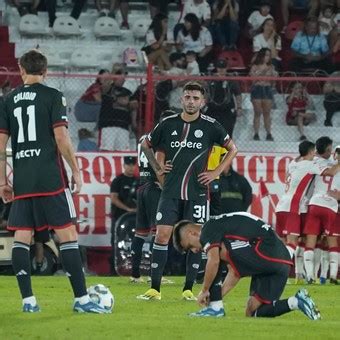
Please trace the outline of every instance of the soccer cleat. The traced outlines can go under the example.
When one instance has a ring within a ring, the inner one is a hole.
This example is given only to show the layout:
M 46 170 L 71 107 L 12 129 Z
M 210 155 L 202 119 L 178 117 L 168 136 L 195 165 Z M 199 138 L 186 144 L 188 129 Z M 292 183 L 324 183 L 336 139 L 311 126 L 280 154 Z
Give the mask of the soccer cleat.
M 298 301 L 298 306 L 299 310 L 303 312 L 309 319 L 313 320 L 317 320 L 321 319 L 320 311 L 317 308 L 314 302 L 308 293 L 309 292 L 305 289 L 300 289 L 295 295 Z
M 186 290 L 182 292 L 182 299 L 186 301 L 197 301 L 197 299 L 194 295 L 191 290 Z
M 218 318 L 223 317 L 225 316 L 225 312 L 223 308 L 222 308 L 217 311 L 210 307 L 207 307 L 200 310 L 200 311 L 188 314 L 191 317 L 213 317 Z
M 151 288 L 144 293 L 145 294 L 139 295 L 137 297 L 137 299 L 144 300 L 161 300 L 161 293 L 156 290 L 152 288 Z
M 106 314 L 111 313 L 111 310 L 106 309 L 91 301 L 88 302 L 84 304 L 80 304 L 80 302 L 78 301 L 76 301 L 73 308 L 74 311 L 80 313 L 89 313 L 102 314 Z
M 330 284 L 337 285 L 339 285 L 339 281 L 336 279 L 330 278 Z
M 314 279 L 310 278 L 311 279 L 307 279 L 306 283 L 309 285 L 312 285 L 316 283 L 316 281 Z
M 144 281 L 142 277 L 137 278 L 133 277 L 129 277 L 131 278 L 129 279 L 130 283 L 134 283 L 138 284 L 140 283 L 144 283 Z
M 326 283 L 326 278 L 325 277 L 321 277 L 320 276 L 319 281 L 321 285 L 325 285 Z
M 33 313 L 38 312 L 40 312 L 41 311 L 39 306 L 36 304 L 37 305 L 33 305 L 29 303 L 25 303 L 24 305 L 23 303 L 23 312 Z

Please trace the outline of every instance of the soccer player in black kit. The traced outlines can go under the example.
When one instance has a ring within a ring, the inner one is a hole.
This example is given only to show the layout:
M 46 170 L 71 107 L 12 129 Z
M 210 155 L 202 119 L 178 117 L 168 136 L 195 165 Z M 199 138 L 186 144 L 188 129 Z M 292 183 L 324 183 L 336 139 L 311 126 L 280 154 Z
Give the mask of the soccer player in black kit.
M 313 320 L 320 320 L 320 313 L 305 289 L 301 289 L 293 296 L 287 299 L 279 300 L 286 284 L 290 268 L 292 264 L 290 255 L 286 247 L 269 225 L 256 216 L 243 212 L 224 214 L 214 217 L 202 226 L 187 220 L 180 221 L 174 228 L 173 242 L 176 249 L 180 252 L 191 250 L 195 252 L 205 251 L 208 257 L 202 289 L 198 297 L 198 302 L 206 307 L 198 312 L 189 314 L 194 317 L 221 317 L 225 315 L 222 298 L 231 291 L 242 277 L 251 276 L 250 295 L 246 309 L 246 316 L 253 317 L 276 317 L 295 310 L 300 310 L 309 318 Z M 221 286 L 221 260 L 228 263 L 228 274 Z
M 203 115 L 200 111 L 205 103 L 205 90 L 198 82 L 189 82 L 183 88 L 183 94 L 181 98 L 183 109 L 182 113 L 167 117 L 155 127 L 142 144 L 143 151 L 154 170 L 157 176 L 164 175 L 164 184 L 158 206 L 156 217 L 157 231 L 152 253 L 151 276 L 151 288 L 144 294 L 138 296 L 137 298 L 147 300 L 161 300 L 160 288 L 162 275 L 167 258 L 168 243 L 172 233 L 173 225 L 183 218 L 194 220 L 199 223 L 204 223 L 209 216 L 208 193 L 208 184 L 222 173 L 224 169 L 229 167 L 237 152 L 236 147 L 223 127 L 213 118 Z M 186 300 L 197 300 L 191 291 L 195 280 L 201 259 L 201 254 L 196 254 L 189 251 L 187 257 L 187 264 L 186 279 L 181 297 Z M 226 148 L 228 152 L 216 169 L 212 171 L 206 171 L 208 157 L 211 149 L 215 144 Z M 166 158 L 163 163 L 157 161 L 153 150 L 162 151 Z
M 30 248 L 32 232 L 47 229 L 54 229 L 60 241 L 60 255 L 63 266 L 70 281 L 74 295 L 74 311 L 85 313 L 107 313 L 107 311 L 91 301 L 87 292 L 80 254 L 78 249 L 77 234 L 75 226 L 75 210 L 62 158 L 66 160 L 72 171 L 72 184 L 77 194 L 81 190 L 82 183 L 78 167 L 67 128 L 68 124 L 66 113 L 66 100 L 60 91 L 42 84 L 47 73 L 47 58 L 35 49 L 23 54 L 19 61 L 20 72 L 24 84 L 13 91 L 6 97 L 0 108 L 0 196 L 6 202 L 13 201 L 8 221 L 8 229 L 15 231 L 15 238 L 12 251 L 12 263 L 23 300 L 23 312 L 39 312 L 40 308 L 32 291 L 30 269 Z M 10 136 L 13 156 L 13 188 L 7 183 L 6 172 L 6 147 Z

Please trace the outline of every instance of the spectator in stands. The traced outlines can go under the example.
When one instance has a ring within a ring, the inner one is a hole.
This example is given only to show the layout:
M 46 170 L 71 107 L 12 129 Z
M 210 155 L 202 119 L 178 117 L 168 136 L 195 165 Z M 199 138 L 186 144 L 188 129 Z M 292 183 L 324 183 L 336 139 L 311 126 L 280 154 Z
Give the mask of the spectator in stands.
M 37 14 L 37 10 L 40 0 L 12 0 L 14 7 L 16 7 L 20 16 L 23 16 L 27 14 Z
M 142 48 L 147 55 L 150 64 L 157 65 L 159 69 L 163 70 L 167 70 L 171 68 L 168 53 L 169 47 L 167 46 L 168 34 L 169 36 L 168 27 L 168 19 L 166 15 L 159 13 L 154 17 L 150 26 L 146 34 L 146 46 Z
M 236 49 L 236 45 L 238 38 L 240 28 L 238 21 L 239 9 L 239 5 L 237 0 L 219 0 L 214 3 L 213 9 L 213 17 L 214 23 L 213 28 L 213 32 L 214 37 L 218 44 L 220 44 L 224 50 L 232 50 Z
M 340 82 L 330 82 L 332 81 L 325 83 L 323 91 L 325 95 L 323 104 L 326 111 L 326 118 L 324 122 L 325 127 L 326 126 L 333 126 L 332 121 L 333 116 L 335 112 L 339 112 L 340 110 Z M 340 72 L 338 71 L 339 72 L 335 72 L 330 76 L 339 77 L 340 77 Z
M 161 13 L 167 15 L 168 11 L 168 8 L 169 0 L 149 0 L 150 15 L 152 19 L 158 14 Z
M 119 5 L 120 9 L 122 18 L 122 22 L 120 28 L 123 29 L 129 29 L 128 17 L 128 13 L 129 9 L 128 0 L 109 0 L 109 5 L 108 16 L 114 18 L 115 18 L 115 10 Z M 107 1 L 100 0 L 96 0 L 96 6 L 100 14 L 98 15 L 103 16 L 107 15 L 106 14 L 104 10 L 103 12 L 103 7 L 104 3 L 107 3 Z
M 220 214 L 242 211 L 247 211 L 252 201 L 252 189 L 248 181 L 245 177 L 234 170 L 232 166 L 228 169 L 224 170 L 220 177 L 219 181 L 220 195 L 221 197 L 220 202 L 221 210 Z
M 73 3 L 74 3 L 70 16 L 78 20 L 85 4 L 87 0 L 74 0 Z
M 334 54 L 334 55 L 340 52 L 340 7 L 339 9 L 339 13 L 337 13 L 333 20 L 334 22 L 335 27 L 332 30 L 329 35 L 330 49 L 332 54 Z M 339 1 L 339 7 L 340 5 L 340 0 Z
M 211 8 L 207 2 L 206 0 L 187 0 L 184 4 L 183 10 L 179 21 L 181 22 L 174 26 L 174 37 L 176 41 L 178 33 L 178 32 L 182 30 L 183 29 L 186 15 L 190 13 L 196 15 L 198 19 L 200 24 L 206 27 L 210 26 L 211 20 Z
M 116 100 L 113 102 L 112 107 L 105 110 L 101 110 L 98 124 L 100 137 L 99 140 L 99 150 L 119 151 L 130 150 L 130 128 L 134 131 L 136 130 L 136 112 L 130 109 L 129 103 L 131 92 L 122 86 L 120 89 L 116 89 L 115 94 Z
M 249 36 L 252 37 L 257 34 L 258 30 L 265 20 L 269 18 L 273 19 L 273 16 L 270 14 L 271 4 L 269 1 L 261 1 L 259 10 L 256 10 L 252 12 L 248 19 L 249 29 Z
M 332 29 L 334 28 L 335 24 L 333 20 L 334 14 L 334 8 L 331 6 L 326 6 L 325 8 L 321 9 L 320 15 L 318 21 L 319 19 L 320 29 L 320 33 L 324 34 L 324 35 L 328 36 Z
M 267 134 L 266 139 L 268 141 L 274 141 L 271 131 L 271 111 L 274 97 L 273 94 L 273 85 L 271 81 L 259 80 L 254 80 L 251 90 L 251 99 L 254 110 L 254 135 L 253 139 L 257 141 L 260 140 L 259 134 L 261 114 L 263 116 L 265 129 Z M 256 77 L 263 76 L 277 76 L 277 73 L 271 61 L 272 58 L 270 49 L 266 48 L 262 48 L 256 55 L 250 70 L 250 76 Z
M 300 134 L 299 140 L 302 141 L 307 139 L 304 133 L 304 126 L 307 125 L 316 120 L 315 114 L 306 110 L 311 103 L 311 99 L 307 92 L 305 87 L 301 83 L 297 82 L 292 85 L 290 93 L 286 99 L 288 110 L 286 116 L 286 121 L 287 125 L 293 125 L 297 126 Z
M 49 27 L 53 27 L 54 22 L 56 18 L 56 12 L 57 0 L 41 0 L 37 8 L 38 11 L 46 11 L 48 12 L 49 22 Z
M 186 73 L 189 75 L 199 75 L 200 73 L 199 66 L 197 62 L 197 56 L 195 52 L 190 50 L 186 52 Z
M 116 0 L 102 1 L 104 0 L 95 0 L 95 4 L 100 16 L 101 17 L 106 15 L 112 18 L 115 18 L 115 10 Z
M 216 63 L 216 74 L 217 79 L 209 82 L 208 85 L 209 100 L 207 104 L 207 115 L 211 116 L 221 123 L 231 137 L 232 137 L 234 128 L 236 122 L 236 118 L 242 114 L 242 98 L 240 86 L 237 82 L 226 79 L 229 75 L 227 71 L 228 67 L 226 59 L 219 59 Z
M 320 33 L 319 23 L 317 17 L 308 17 L 305 21 L 303 30 L 297 33 L 293 40 L 291 47 L 294 53 L 294 57 L 291 63 L 292 70 L 296 72 L 307 71 L 312 71 L 318 69 L 330 72 L 333 68 L 329 58 L 329 48 L 326 37 Z
M 318 4 L 319 0 L 281 0 L 281 9 L 283 24 L 282 33 L 284 33 L 285 32 L 289 22 L 289 13 L 290 9 L 297 9 L 302 10 L 306 13 L 308 13 L 307 16 L 316 15 L 316 12 L 318 8 Z
M 94 136 L 92 132 L 85 128 L 82 128 L 78 130 L 78 135 L 79 143 L 78 141 L 77 151 L 80 152 L 91 152 L 98 151 L 98 147 L 96 142 L 93 140 Z
M 111 79 L 106 79 L 101 77 L 97 77 L 95 82 L 89 86 L 85 92 L 77 102 L 75 106 L 74 112 L 76 117 L 78 121 L 83 122 L 97 122 L 101 106 L 102 93 L 106 93 L 111 85 L 112 81 Z M 101 69 L 98 74 L 99 76 L 108 75 L 109 71 L 105 69 Z
M 259 29 L 259 34 L 255 35 L 253 39 L 253 51 L 256 52 L 263 48 L 267 48 L 271 50 L 272 60 L 273 64 L 277 70 L 280 68 L 280 63 L 281 59 L 279 56 L 279 52 L 281 49 L 281 37 L 277 34 L 274 20 L 270 18 L 265 20 Z
M 212 49 L 213 45 L 211 33 L 209 31 L 206 27 L 200 25 L 198 18 L 195 14 L 189 12 L 184 18 L 184 26 L 178 34 L 176 41 L 177 51 L 185 53 L 190 50 L 191 50 L 197 53 L 198 61 L 199 66 L 202 73 L 206 72 L 207 68 L 213 57 L 212 54 Z

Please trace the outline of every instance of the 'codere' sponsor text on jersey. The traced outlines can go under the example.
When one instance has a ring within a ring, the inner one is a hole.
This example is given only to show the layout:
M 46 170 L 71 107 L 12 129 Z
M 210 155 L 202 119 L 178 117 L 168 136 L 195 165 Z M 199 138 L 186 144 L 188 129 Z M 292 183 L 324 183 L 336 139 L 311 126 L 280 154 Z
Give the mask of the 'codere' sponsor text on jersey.
M 56 194 L 62 191 L 68 186 L 66 174 L 62 159 L 57 147 L 53 129 L 60 126 L 68 126 L 66 111 L 66 101 L 62 93 L 55 89 L 39 83 L 30 85 L 24 85 L 19 87 L 7 96 L 1 106 L 0 113 L 0 132 L 10 135 L 11 139 L 14 175 L 13 180 L 13 186 L 15 198 L 51 195 Z
M 148 135 L 147 140 L 152 148 L 156 150 L 162 149 L 165 154 L 166 161 L 171 161 L 173 168 L 165 177 L 164 187 L 162 195 L 166 198 L 174 198 L 186 200 L 195 200 L 207 193 L 207 187 L 198 183 L 198 175 L 206 169 L 209 153 L 214 144 L 226 147 L 230 141 L 230 137 L 222 126 L 214 119 L 208 116 L 200 115 L 195 121 L 189 122 L 184 121 L 179 114 L 175 114 L 166 118 L 154 128 L 154 130 Z

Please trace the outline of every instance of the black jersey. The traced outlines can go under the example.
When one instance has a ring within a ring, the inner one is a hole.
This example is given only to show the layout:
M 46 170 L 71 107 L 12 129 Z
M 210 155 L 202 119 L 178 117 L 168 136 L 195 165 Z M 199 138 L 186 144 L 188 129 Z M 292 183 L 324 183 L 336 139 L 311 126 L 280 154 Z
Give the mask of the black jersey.
M 8 134 L 11 138 L 13 165 L 13 186 L 15 198 L 52 195 L 63 191 L 68 184 L 62 159 L 57 147 L 53 129 L 59 126 L 67 126 L 66 105 L 66 101 L 62 93 L 55 89 L 39 83 L 29 85 L 24 85 L 19 87 L 7 96 L 0 110 L 0 131 Z
M 205 252 L 214 247 L 220 247 L 221 244 L 224 243 L 229 253 L 230 258 L 238 271 L 242 276 L 253 275 L 256 271 L 260 272 L 262 268 L 252 268 L 255 262 L 243 255 L 242 249 L 249 250 L 249 248 L 253 249 L 254 255 L 259 257 L 264 260 L 264 266 L 266 261 L 278 263 L 292 264 L 289 253 L 285 246 L 273 230 L 272 227 L 256 216 L 245 212 L 235 212 L 237 213 L 224 214 L 214 217 L 204 224 L 201 233 L 200 241 Z
M 154 128 L 154 130 L 148 135 L 147 140 L 151 146 L 156 150 L 161 149 L 165 152 L 165 161 L 171 161 L 173 167 L 170 173 L 166 174 L 162 195 L 166 198 L 173 198 L 185 200 L 196 200 L 207 193 L 207 186 L 203 185 L 198 182 L 198 175 L 202 172 L 206 170 L 208 158 L 211 149 L 215 144 L 226 147 L 230 140 L 229 136 L 223 127 L 214 119 L 208 116 L 200 115 L 195 121 L 189 122 L 185 122 L 179 113 L 166 118 Z
M 147 136 L 148 135 L 143 135 L 140 139 L 137 147 L 137 151 L 140 180 L 140 183 L 143 184 L 147 182 L 152 182 L 157 181 L 157 177 L 147 158 L 142 150 L 141 145 Z

